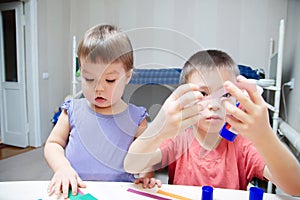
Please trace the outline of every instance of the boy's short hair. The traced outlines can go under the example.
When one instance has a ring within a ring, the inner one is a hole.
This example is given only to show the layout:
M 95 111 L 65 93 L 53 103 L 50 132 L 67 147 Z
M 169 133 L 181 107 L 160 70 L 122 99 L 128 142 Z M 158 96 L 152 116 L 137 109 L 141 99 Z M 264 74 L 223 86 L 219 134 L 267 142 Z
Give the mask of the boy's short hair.
M 236 76 L 240 74 L 238 66 L 236 64 L 230 56 L 226 53 L 222 51 L 218 50 L 202 50 L 204 51 L 199 51 L 193 55 L 187 60 L 182 69 L 180 76 L 180 84 L 184 84 L 188 82 L 188 80 L 192 73 L 199 71 L 202 72 L 205 70 L 212 70 L 216 68 L 232 70 L 234 75 L 236 75 Z
M 82 65 L 81 61 L 88 62 L 96 63 L 101 62 L 107 64 L 115 62 L 122 62 L 125 66 L 127 72 L 133 68 L 133 51 L 131 43 L 127 35 L 117 29 L 117 27 L 110 25 L 96 25 L 88 30 L 83 37 L 79 43 L 77 52 L 79 60 L 79 66 L 83 66 Z

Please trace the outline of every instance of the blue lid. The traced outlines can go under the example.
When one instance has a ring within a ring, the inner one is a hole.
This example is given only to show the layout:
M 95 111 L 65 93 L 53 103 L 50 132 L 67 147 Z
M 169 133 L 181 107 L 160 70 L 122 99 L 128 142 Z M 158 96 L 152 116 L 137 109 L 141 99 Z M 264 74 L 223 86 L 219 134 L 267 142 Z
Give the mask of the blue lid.
M 256 187 L 251 187 L 250 189 L 249 196 L 249 200 L 262 200 L 263 198 L 264 190 L 260 188 Z
M 234 133 L 230 131 L 229 132 L 230 126 L 226 121 L 225 125 L 224 125 L 219 133 L 222 137 L 229 141 L 233 142 L 237 135 Z M 236 104 L 236 108 L 237 107 L 241 109 L 241 107 L 240 102 L 237 102 Z M 229 128 L 225 128 L 228 126 L 229 126 Z
M 202 189 L 202 196 L 201 200 L 213 200 L 213 187 L 209 186 L 203 186 Z
M 228 123 L 225 123 L 225 124 L 219 133 L 222 137 L 229 141 L 233 142 L 237 135 L 236 134 L 232 132 L 227 129 L 226 130 L 226 125 L 227 127 Z

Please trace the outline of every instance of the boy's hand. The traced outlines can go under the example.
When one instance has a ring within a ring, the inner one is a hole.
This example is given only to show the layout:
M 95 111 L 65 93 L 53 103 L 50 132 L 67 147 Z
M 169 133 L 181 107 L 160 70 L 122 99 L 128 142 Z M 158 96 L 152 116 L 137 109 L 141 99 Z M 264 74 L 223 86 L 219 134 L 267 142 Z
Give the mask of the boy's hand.
M 271 127 L 269 121 L 268 113 L 268 109 L 266 103 L 263 99 L 255 84 L 247 83 L 247 79 L 242 76 L 237 76 L 237 83 L 238 87 L 231 82 L 227 81 L 224 84 L 224 88 L 233 96 L 239 101 L 243 109 L 238 108 L 228 102 L 224 101 L 223 104 L 227 112 L 226 121 L 234 128 L 243 136 L 249 139 L 253 142 L 259 142 L 261 134 L 267 133 L 271 133 Z M 249 96 L 248 98 L 245 93 L 241 90 L 246 90 Z
M 76 172 L 72 167 L 67 167 L 63 166 L 58 170 L 54 174 L 52 179 L 49 184 L 47 190 L 49 195 L 52 195 L 53 193 L 57 196 L 59 196 L 62 192 L 64 199 L 68 198 L 69 185 L 70 186 L 71 186 L 72 191 L 72 195 L 76 195 L 77 194 L 78 186 L 81 187 L 86 187 L 85 183 L 83 182 Z
M 167 139 L 176 135 L 186 128 L 192 125 L 197 123 L 199 117 L 198 113 L 203 109 L 201 105 L 196 103 L 204 97 L 199 90 L 199 86 L 192 84 L 185 84 L 178 87 L 167 99 L 163 105 L 154 121 L 151 123 L 154 123 L 157 130 L 157 132 L 164 132 Z
M 145 170 L 161 162 L 162 156 L 159 146 L 164 141 L 177 135 L 185 129 L 192 125 L 197 123 L 199 118 L 199 112 L 203 109 L 201 105 L 196 102 L 200 101 L 203 97 L 200 91 L 200 87 L 195 84 L 186 84 L 178 87 L 167 99 L 155 118 L 144 132 L 138 137 L 134 141 L 129 148 L 128 153 L 125 158 L 124 163 L 124 167 L 127 172 L 134 173 L 138 173 L 145 172 Z M 152 185 L 153 187 L 152 181 L 140 179 L 136 181 Z M 157 184 L 161 184 L 157 182 Z

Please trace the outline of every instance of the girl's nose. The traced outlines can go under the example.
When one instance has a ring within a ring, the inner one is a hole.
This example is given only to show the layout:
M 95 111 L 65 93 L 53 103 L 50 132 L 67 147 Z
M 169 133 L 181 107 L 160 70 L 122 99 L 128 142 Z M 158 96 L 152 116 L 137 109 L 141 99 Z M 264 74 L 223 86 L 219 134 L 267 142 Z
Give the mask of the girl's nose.
M 104 81 L 99 80 L 96 85 L 95 88 L 96 91 L 102 91 L 106 88 L 105 87 Z

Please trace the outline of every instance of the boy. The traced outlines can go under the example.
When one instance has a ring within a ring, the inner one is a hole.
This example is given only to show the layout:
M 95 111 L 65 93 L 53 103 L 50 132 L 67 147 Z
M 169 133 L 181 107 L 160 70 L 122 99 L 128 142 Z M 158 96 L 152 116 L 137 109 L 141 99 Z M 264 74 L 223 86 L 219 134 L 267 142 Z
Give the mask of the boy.
M 210 185 L 214 187 L 246 190 L 248 184 L 252 178 L 267 179 L 287 193 L 293 195 L 300 195 L 300 167 L 297 161 L 274 134 L 268 120 L 268 112 L 266 104 L 254 85 L 248 84 L 244 77 L 238 76 L 239 72 L 237 66 L 229 55 L 224 52 L 216 50 L 197 51 L 185 64 L 182 70 L 180 79 L 181 85 L 166 101 L 158 115 L 148 128 L 130 147 L 124 163 L 125 170 L 133 173 L 145 171 L 154 166 L 163 167 L 169 165 L 169 182 L 176 184 L 201 186 Z M 220 137 L 219 133 L 226 120 L 239 134 L 232 143 Z M 244 109 L 239 109 L 234 105 L 238 100 Z M 248 91 L 248 97 L 242 90 Z

